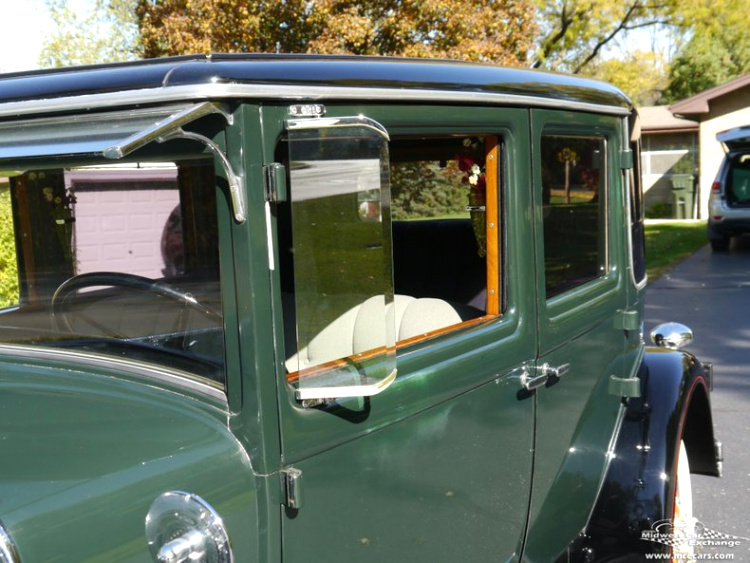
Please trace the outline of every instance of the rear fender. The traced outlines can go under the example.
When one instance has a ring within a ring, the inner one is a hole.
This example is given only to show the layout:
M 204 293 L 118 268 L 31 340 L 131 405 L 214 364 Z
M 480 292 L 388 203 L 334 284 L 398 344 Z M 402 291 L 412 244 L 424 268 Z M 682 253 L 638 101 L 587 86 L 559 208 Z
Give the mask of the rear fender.
M 710 404 L 711 370 L 688 353 L 661 349 L 648 349 L 637 373 L 640 383 L 640 398 L 624 398 L 625 416 L 608 472 L 600 494 L 577 552 L 582 554 L 581 561 L 639 561 L 637 554 L 669 552 L 670 546 L 643 539 L 643 532 L 653 531 L 655 523 L 672 518 L 676 462 L 680 439 L 684 440 L 692 472 L 718 476 L 720 472 L 720 461 L 715 444 Z

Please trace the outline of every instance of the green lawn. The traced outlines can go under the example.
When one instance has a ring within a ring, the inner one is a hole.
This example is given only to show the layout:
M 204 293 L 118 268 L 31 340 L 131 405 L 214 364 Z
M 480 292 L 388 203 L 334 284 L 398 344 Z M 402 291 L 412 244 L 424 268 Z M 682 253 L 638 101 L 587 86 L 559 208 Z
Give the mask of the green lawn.
M 646 258 L 648 278 L 652 281 L 656 279 L 668 270 L 707 244 L 706 221 L 648 221 L 645 228 L 646 244 Z

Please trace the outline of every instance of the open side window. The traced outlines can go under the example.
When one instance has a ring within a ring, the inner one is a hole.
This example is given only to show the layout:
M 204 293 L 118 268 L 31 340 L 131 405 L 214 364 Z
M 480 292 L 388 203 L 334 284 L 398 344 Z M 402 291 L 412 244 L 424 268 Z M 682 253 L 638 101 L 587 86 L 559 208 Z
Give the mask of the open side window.
M 288 134 L 277 155 L 289 168 L 290 201 L 279 206 L 279 233 L 287 379 L 295 388 L 298 400 L 313 400 L 372 395 L 384 389 L 396 375 L 395 351 L 500 316 L 504 306 L 500 269 L 501 229 L 499 210 L 502 146 L 496 135 L 441 134 L 407 134 L 389 140 L 381 126 L 365 118 L 295 120 L 288 122 Z

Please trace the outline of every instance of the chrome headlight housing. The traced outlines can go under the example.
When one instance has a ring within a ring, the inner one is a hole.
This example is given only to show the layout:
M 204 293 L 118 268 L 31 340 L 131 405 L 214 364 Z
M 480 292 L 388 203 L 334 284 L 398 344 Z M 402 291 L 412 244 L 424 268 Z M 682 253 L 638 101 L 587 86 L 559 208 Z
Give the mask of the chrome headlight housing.
M 149 549 L 155 562 L 160 563 L 233 563 L 233 556 L 227 532 L 221 519 L 213 508 L 199 496 L 179 491 L 170 491 L 162 494 L 153 502 L 146 518 L 145 526 Z
M 0 524 L 0 563 L 19 563 L 20 559 L 16 550 L 13 542 L 1 521 Z

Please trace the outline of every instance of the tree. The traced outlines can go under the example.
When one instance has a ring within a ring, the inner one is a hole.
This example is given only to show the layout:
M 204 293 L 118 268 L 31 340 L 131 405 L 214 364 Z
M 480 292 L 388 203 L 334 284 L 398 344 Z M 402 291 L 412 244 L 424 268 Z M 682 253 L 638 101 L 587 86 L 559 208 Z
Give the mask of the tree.
M 601 54 L 603 50 L 625 32 L 671 23 L 676 0 L 557 0 L 547 1 L 538 0 L 538 8 L 541 32 L 532 67 L 553 69 L 575 73 L 580 73 Z
M 653 105 L 658 102 L 664 89 L 668 82 L 667 73 L 668 63 L 658 51 L 647 51 L 637 50 L 626 54 L 621 58 L 610 58 L 603 60 L 593 61 L 584 71 L 587 75 L 610 83 L 618 87 L 627 94 L 636 106 Z
M 191 53 L 228 52 L 270 52 L 329 53 L 454 58 L 520 66 L 525 64 L 534 34 L 533 8 L 529 0 L 363 0 L 358 2 L 350 0 L 261 0 L 257 2 L 244 2 L 240 0 L 138 0 L 137 14 L 145 55 L 150 57 Z
M 669 74 L 669 85 L 664 94 L 662 103 L 671 103 L 691 96 L 721 84 L 750 72 L 750 36 L 747 32 L 747 13 L 745 0 L 715 0 L 709 3 L 708 0 L 687 0 L 682 10 L 680 23 L 684 29 L 688 30 L 689 40 L 685 43 L 672 64 Z
M 139 58 L 141 54 L 139 46 L 138 30 L 135 18 L 136 0 L 97 0 L 91 10 L 81 15 L 69 4 L 69 0 L 47 0 L 47 7 L 56 26 L 55 31 L 45 39 L 40 56 L 39 61 L 41 67 L 57 67 L 75 65 L 114 62 Z

